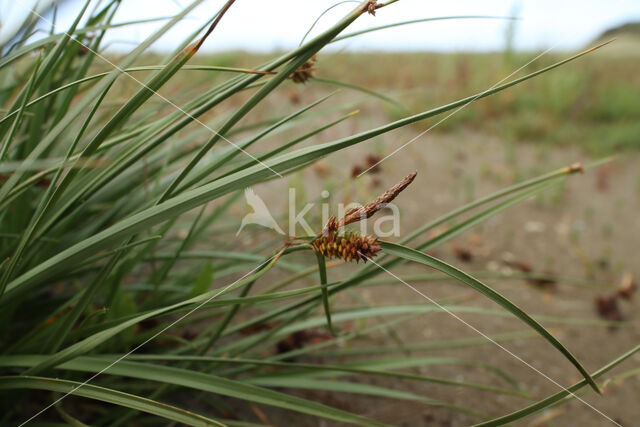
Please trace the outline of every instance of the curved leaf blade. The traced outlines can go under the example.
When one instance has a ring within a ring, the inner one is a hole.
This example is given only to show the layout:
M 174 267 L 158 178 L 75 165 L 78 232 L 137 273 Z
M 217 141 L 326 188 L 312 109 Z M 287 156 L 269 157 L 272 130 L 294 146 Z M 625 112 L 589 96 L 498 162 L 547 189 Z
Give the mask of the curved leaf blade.
M 491 288 L 471 276 L 456 268 L 446 263 L 428 255 L 408 247 L 385 241 L 381 241 L 381 247 L 386 253 L 433 268 L 446 274 L 473 288 L 504 308 L 531 327 L 563 354 L 578 370 L 595 391 L 600 392 L 599 388 L 589 373 L 568 349 L 563 345 L 548 331 L 543 326 L 506 298 Z
M 63 393 L 72 393 L 76 395 L 117 405 L 145 412 L 178 422 L 193 426 L 209 426 L 213 425 L 224 426 L 224 424 L 209 418 L 184 410 L 174 406 L 120 391 L 79 382 L 52 378 L 27 376 L 5 376 L 0 378 L 0 388 L 5 390 L 26 389 L 48 390 Z

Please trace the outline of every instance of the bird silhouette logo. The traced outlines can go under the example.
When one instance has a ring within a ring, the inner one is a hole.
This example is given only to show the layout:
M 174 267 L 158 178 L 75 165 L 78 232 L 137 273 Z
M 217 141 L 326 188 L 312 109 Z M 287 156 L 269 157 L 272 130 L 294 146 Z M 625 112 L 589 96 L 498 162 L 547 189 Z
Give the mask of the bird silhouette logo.
M 254 192 L 252 188 L 246 188 L 244 192 L 247 204 L 253 209 L 253 212 L 245 215 L 236 234 L 237 237 L 245 226 L 251 224 L 255 224 L 272 229 L 279 233 L 284 235 L 285 233 L 276 222 L 270 212 L 263 200 Z

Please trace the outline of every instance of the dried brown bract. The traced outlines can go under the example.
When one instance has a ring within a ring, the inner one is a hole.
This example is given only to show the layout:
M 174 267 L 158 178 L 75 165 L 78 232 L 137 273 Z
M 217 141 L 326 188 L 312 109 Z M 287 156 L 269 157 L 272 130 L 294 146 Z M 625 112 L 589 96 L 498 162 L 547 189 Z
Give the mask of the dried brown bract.
M 364 159 L 364 165 L 356 164 L 352 167 L 351 174 L 351 178 L 356 178 L 364 172 L 369 172 L 373 174 L 379 173 L 382 169 L 379 163 L 384 159 L 380 156 L 375 154 L 368 154 Z
M 505 264 L 510 267 L 520 271 L 523 273 L 532 273 L 533 271 L 533 267 L 528 263 L 524 261 L 518 260 L 504 260 Z
M 631 300 L 633 297 L 633 295 L 637 289 L 637 286 L 633 279 L 632 275 L 630 273 L 626 273 L 623 277 L 622 281 L 617 291 L 618 296 L 626 300 Z
M 89 48 L 85 45 L 83 44 L 79 49 L 77 53 L 78 56 L 81 57 L 86 56 L 87 53 L 89 53 Z
M 376 237 L 371 235 L 361 235 L 355 232 L 347 232 L 343 235 L 338 235 L 322 236 L 314 240 L 313 245 L 314 249 L 329 259 L 338 258 L 348 262 L 355 261 L 358 263 L 361 259 L 366 263 L 368 259 L 375 257 L 380 250 L 380 245 Z
M 567 167 L 567 171 L 570 173 L 575 173 L 579 172 L 580 173 L 584 173 L 584 169 L 581 163 L 577 162 Z
M 375 0 L 370 0 L 365 6 L 365 11 L 371 15 L 375 16 L 375 10 L 383 6 L 382 4 L 378 4 Z
M 404 178 L 397 184 L 386 191 L 380 196 L 373 201 L 363 206 L 349 210 L 342 219 L 337 222 L 337 227 L 331 231 L 337 231 L 337 229 L 358 221 L 369 218 L 384 207 L 393 200 L 415 179 L 417 172 L 413 172 Z
M 463 262 L 469 262 L 473 261 L 474 255 L 472 251 L 470 249 L 462 247 L 457 245 L 453 245 L 452 250 L 457 259 Z
M 42 178 L 34 184 L 35 187 L 40 188 L 48 188 L 51 184 L 51 179 L 45 177 L 43 178 Z
M 624 316 L 620 310 L 618 304 L 617 295 L 612 295 L 610 296 L 600 296 L 596 297 L 595 302 L 596 308 L 598 313 L 602 318 L 606 320 L 619 322 L 625 320 Z
M 372 173 L 376 173 L 380 172 L 381 168 L 382 167 L 378 164 L 382 161 L 382 157 L 378 155 L 372 154 L 368 154 L 365 158 L 366 168 Z
M 306 62 L 290 75 L 290 78 L 296 83 L 306 83 L 309 79 L 313 77 L 315 70 L 314 66 L 317 59 L 316 55 L 313 55 L 310 60 Z
M 294 89 L 289 92 L 289 101 L 293 104 L 299 104 L 300 100 L 300 97 L 297 91 L 297 90 Z
M 526 282 L 529 284 L 534 286 L 538 288 L 545 289 L 549 291 L 555 291 L 557 287 L 557 283 L 555 279 L 553 279 L 553 273 L 546 271 L 548 272 L 543 272 L 542 276 L 526 278 Z
M 350 176 L 352 177 L 350 178 L 355 178 L 363 171 L 361 166 L 357 165 L 354 165 L 352 168 Z

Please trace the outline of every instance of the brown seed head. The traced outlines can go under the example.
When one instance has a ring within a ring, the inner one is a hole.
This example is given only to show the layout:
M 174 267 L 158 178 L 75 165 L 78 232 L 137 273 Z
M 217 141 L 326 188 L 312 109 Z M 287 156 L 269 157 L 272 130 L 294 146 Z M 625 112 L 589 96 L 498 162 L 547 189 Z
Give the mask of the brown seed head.
M 380 245 L 376 237 L 372 235 L 362 235 L 356 232 L 347 232 L 342 235 L 336 235 L 332 233 L 330 236 L 321 236 L 315 239 L 312 244 L 315 251 L 319 252 L 329 259 L 338 258 L 348 262 L 355 260 L 358 263 L 361 259 L 366 263 L 367 260 L 375 257 L 380 250 Z
M 315 71 L 314 65 L 317 59 L 315 54 L 310 60 L 306 62 L 290 75 L 290 78 L 296 83 L 305 83 L 308 79 L 312 78 Z

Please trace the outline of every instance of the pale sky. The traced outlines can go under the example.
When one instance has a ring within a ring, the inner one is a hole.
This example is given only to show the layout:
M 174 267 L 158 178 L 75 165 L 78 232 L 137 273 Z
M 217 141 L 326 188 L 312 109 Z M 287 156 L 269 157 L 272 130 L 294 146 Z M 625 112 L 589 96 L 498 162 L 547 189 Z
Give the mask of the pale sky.
M 515 10 L 520 18 L 517 24 L 514 41 L 517 49 L 531 50 L 555 47 L 559 50 L 580 48 L 586 45 L 605 29 L 626 22 L 640 19 L 640 0 L 634 0 L 453 0 L 447 1 L 402 0 L 379 11 L 376 17 L 366 15 L 359 19 L 348 31 L 413 19 L 457 15 L 485 15 L 508 16 Z M 221 51 L 233 49 L 256 51 L 294 48 L 317 17 L 338 0 L 237 0 L 205 45 L 204 51 Z M 467 20 L 420 23 L 381 31 L 336 44 L 335 49 L 466 51 L 501 50 L 504 46 L 507 21 L 492 19 Z M 114 22 L 173 15 L 179 11 L 180 5 L 189 5 L 189 0 L 124 0 Z M 169 50 L 220 8 L 224 0 L 205 0 L 188 18 L 154 45 L 155 50 Z M 113 30 L 106 40 L 112 49 L 127 50 L 150 34 L 160 24 L 154 23 Z M 16 24 L 36 0 L 0 0 L 0 20 L 5 28 Z M 82 4 L 81 0 L 64 1 L 58 19 L 57 31 L 65 31 Z M 322 18 L 312 34 L 316 34 L 330 25 L 354 7 L 357 3 L 345 3 L 334 8 Z

